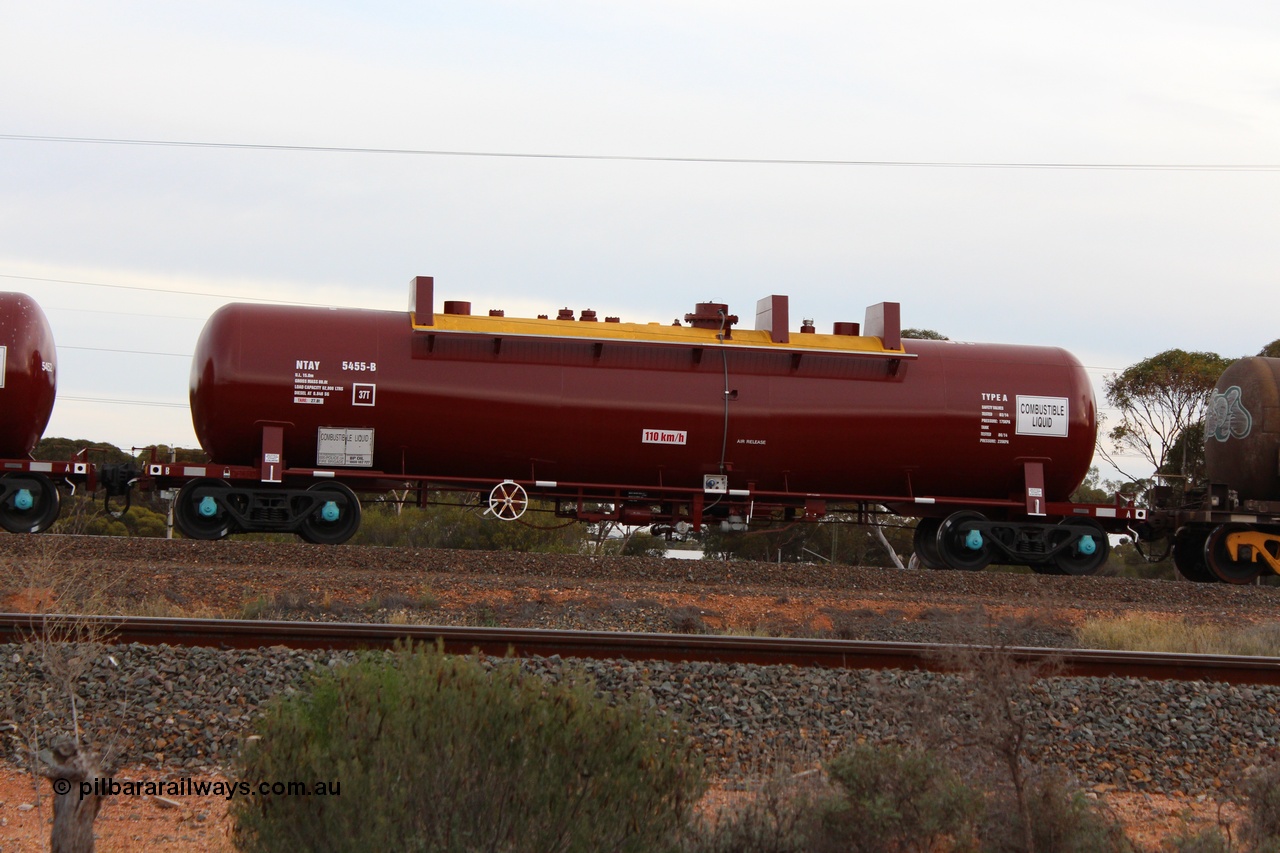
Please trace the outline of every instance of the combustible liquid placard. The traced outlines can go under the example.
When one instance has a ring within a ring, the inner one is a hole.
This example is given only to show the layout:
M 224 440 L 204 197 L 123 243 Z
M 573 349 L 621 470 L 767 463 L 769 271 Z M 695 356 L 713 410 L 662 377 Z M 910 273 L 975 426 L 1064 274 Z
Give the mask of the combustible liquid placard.
M 1020 435 L 1032 435 L 1068 437 L 1069 403 L 1068 398 L 1029 396 L 1018 395 L 1016 399 L 1016 432 Z

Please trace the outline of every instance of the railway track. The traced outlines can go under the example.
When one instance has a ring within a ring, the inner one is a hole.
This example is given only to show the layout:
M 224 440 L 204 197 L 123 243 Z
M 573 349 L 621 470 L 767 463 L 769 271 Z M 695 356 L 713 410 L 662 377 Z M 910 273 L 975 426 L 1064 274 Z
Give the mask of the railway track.
M 58 637 L 60 627 L 75 623 L 112 642 L 229 648 L 254 648 L 279 645 L 292 648 L 369 649 L 389 648 L 397 642 L 438 643 L 452 653 L 482 652 L 493 655 L 642 660 L 693 661 L 855 669 L 956 670 L 963 651 L 981 647 L 919 643 L 741 636 L 551 630 L 509 628 L 104 616 L 51 616 L 0 613 L 0 642 L 17 642 L 46 632 Z M 1020 664 L 1052 666 L 1060 675 L 1280 685 L 1280 658 L 1095 650 L 1074 650 L 1010 647 L 1002 649 Z

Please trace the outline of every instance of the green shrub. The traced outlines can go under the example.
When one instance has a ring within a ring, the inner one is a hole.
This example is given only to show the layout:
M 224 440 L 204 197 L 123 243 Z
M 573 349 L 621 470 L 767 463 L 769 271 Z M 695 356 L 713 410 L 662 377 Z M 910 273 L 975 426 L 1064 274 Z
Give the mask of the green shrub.
M 891 747 L 859 746 L 833 759 L 827 766 L 829 777 L 840 786 L 841 795 L 828 799 L 820 808 L 820 833 L 813 846 L 814 850 L 884 851 L 922 851 L 971 849 L 975 830 L 983 809 L 982 794 L 966 784 L 932 753 Z
M 121 513 L 122 505 L 118 500 L 113 503 L 112 510 L 120 515 L 104 514 L 101 502 L 79 495 L 64 498 L 59 520 L 53 525 L 52 532 L 59 533 L 82 534 L 101 536 L 131 536 L 163 538 L 166 534 L 166 516 L 143 503 L 140 496 L 135 494 L 140 501 Z
M 664 557 L 668 549 L 668 543 L 665 538 L 641 531 L 637 531 L 625 540 L 621 547 L 621 553 L 626 556 Z
M 893 747 L 859 746 L 832 760 L 826 767 L 831 784 L 819 790 L 801 783 L 774 780 L 731 813 L 720 815 L 712 827 L 703 826 L 686 849 L 698 853 L 887 853 L 946 851 L 950 853 L 978 849 L 976 830 L 983 811 L 983 793 L 965 784 L 932 753 Z
M 1219 827 L 1208 827 L 1194 833 L 1184 832 L 1166 839 L 1162 842 L 1162 848 L 1173 853 L 1231 853 L 1232 845 Z
M 244 781 L 322 781 L 340 785 L 338 796 L 244 797 L 233 801 L 236 840 L 243 850 L 506 851 L 645 851 L 674 846 L 703 787 L 701 765 L 686 736 L 637 703 L 610 706 L 580 677 L 551 685 L 509 663 L 488 667 L 482 660 L 446 656 L 435 649 L 398 650 L 390 660 L 372 658 L 319 679 L 308 697 L 296 696 L 273 703 L 260 722 L 261 742 L 244 750 L 238 776 Z
M 397 513 L 384 503 L 369 501 L 365 505 L 360 529 L 351 540 L 352 544 L 467 550 L 497 550 L 544 553 L 580 553 L 585 535 L 585 525 L 568 524 L 549 515 L 555 507 L 544 502 L 531 501 L 527 515 L 516 523 L 497 520 L 479 504 L 460 505 L 434 504 L 425 507 L 407 506 Z
M 1130 853 L 1133 849 L 1123 831 L 1123 826 L 1115 817 L 1077 790 L 1071 789 L 1060 776 L 1042 773 L 1031 780 L 1027 791 L 1033 848 L 1038 853 Z M 1024 824 L 1016 804 L 1010 799 L 1004 802 L 998 801 L 989 809 L 983 827 L 983 850 L 993 853 L 1020 853 L 1028 848 Z
M 1241 836 L 1248 849 L 1273 853 L 1280 851 L 1280 765 L 1273 765 L 1247 778 L 1243 785 L 1243 792 L 1248 804 L 1247 816 L 1241 829 Z
M 817 812 L 814 786 L 783 777 L 769 779 L 758 791 L 738 805 L 724 809 L 719 814 L 699 821 L 688 834 L 684 850 L 688 853 L 808 853 L 812 848 L 810 837 Z
M 1007 791 L 1000 795 L 966 783 L 933 752 L 869 745 L 851 749 L 826 765 L 831 784 L 826 793 L 770 787 L 696 836 L 686 849 L 698 853 L 830 853 L 841 851 L 873 853 L 957 853 L 978 850 L 993 853 L 1021 853 L 1029 848 L 1042 853 L 1127 853 L 1132 849 L 1118 820 L 1055 775 L 1034 775 L 1027 787 L 1031 825 L 1029 839 L 1015 798 Z
M 1187 831 L 1166 840 L 1163 847 L 1175 853 L 1230 853 L 1235 850 L 1246 850 L 1252 853 L 1280 853 L 1280 765 L 1272 765 L 1246 777 L 1239 786 L 1243 802 L 1247 805 L 1244 818 L 1238 826 L 1239 844 L 1234 843 L 1228 825 L 1220 821 L 1219 826 L 1208 827 L 1194 833 Z

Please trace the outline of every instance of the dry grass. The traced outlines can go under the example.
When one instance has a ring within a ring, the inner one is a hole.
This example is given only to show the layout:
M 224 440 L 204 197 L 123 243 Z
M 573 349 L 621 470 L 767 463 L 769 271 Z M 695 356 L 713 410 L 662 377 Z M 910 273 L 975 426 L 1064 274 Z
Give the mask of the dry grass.
M 1138 651 L 1280 657 L 1280 623 L 1247 624 L 1237 628 L 1226 628 L 1179 619 L 1160 618 L 1142 614 L 1130 614 L 1114 619 L 1104 619 L 1087 622 L 1077 630 L 1077 638 L 1081 647 Z
M 176 601 L 165 596 L 153 596 L 131 604 L 117 602 L 113 611 L 124 615 L 148 617 L 213 619 L 224 618 L 227 614 L 211 606 L 200 604 L 192 605 L 188 603 Z

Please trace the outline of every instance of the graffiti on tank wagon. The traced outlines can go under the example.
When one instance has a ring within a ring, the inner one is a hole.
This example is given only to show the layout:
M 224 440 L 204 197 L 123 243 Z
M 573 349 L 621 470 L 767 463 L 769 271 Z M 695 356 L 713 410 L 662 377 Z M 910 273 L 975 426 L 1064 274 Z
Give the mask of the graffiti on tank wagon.
M 1244 439 L 1252 432 L 1252 416 L 1242 403 L 1242 389 L 1238 386 L 1231 386 L 1221 393 L 1215 390 L 1208 404 L 1205 422 L 1205 434 L 1206 442 L 1210 437 L 1222 443 L 1231 438 Z

